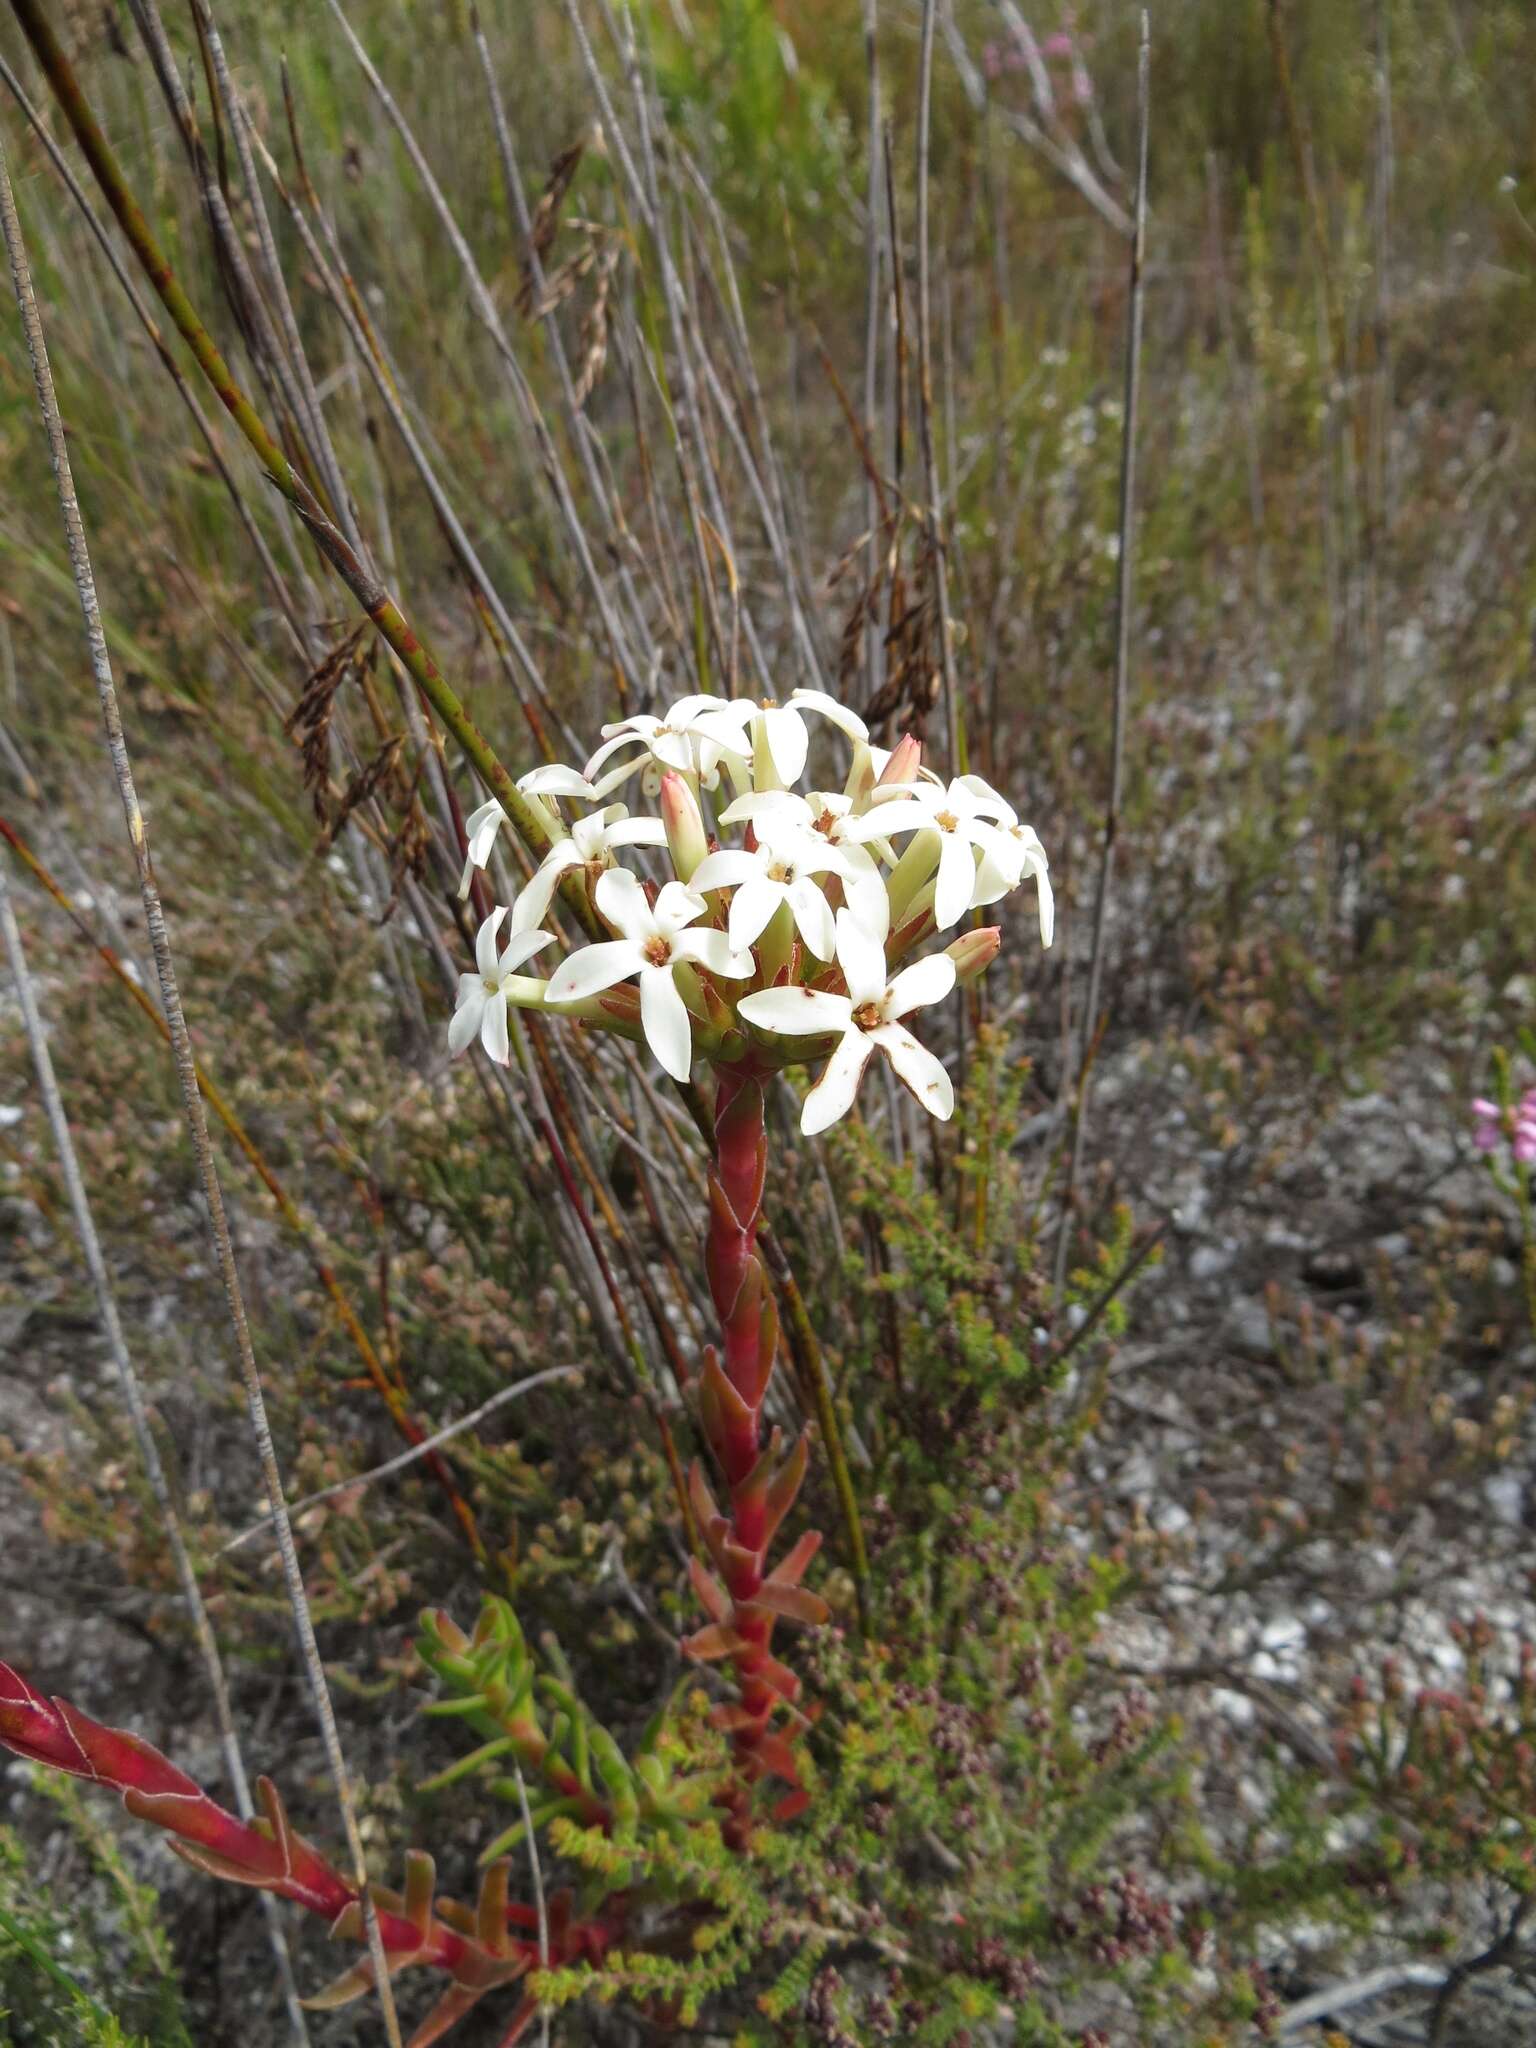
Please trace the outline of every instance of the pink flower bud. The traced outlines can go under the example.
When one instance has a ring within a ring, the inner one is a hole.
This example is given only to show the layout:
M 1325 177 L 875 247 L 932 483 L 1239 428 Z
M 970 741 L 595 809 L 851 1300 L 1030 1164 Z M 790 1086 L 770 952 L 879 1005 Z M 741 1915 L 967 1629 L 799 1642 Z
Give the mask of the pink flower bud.
M 1000 927 L 993 926 L 967 931 L 945 949 L 955 966 L 957 985 L 965 986 L 977 981 L 999 954 L 1001 938 Z
M 683 777 L 670 769 L 661 778 L 659 801 L 668 847 L 677 877 L 686 884 L 708 853 L 708 840 L 698 803 Z
M 915 782 L 921 761 L 921 744 L 912 734 L 903 736 L 891 754 L 877 782 L 876 787 L 886 787 Z

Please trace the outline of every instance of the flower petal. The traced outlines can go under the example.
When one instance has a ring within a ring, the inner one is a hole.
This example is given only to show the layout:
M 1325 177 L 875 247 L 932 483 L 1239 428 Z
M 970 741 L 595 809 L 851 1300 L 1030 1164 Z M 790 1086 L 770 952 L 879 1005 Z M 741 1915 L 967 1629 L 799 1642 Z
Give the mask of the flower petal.
M 878 866 L 862 847 L 846 846 L 842 850 L 847 860 L 842 872 L 846 903 L 861 926 L 884 945 L 889 932 L 890 902 L 883 876 Z
M 450 1053 L 456 1055 L 463 1052 L 476 1036 L 479 1030 L 487 993 L 481 976 L 460 975 L 456 1010 L 449 1024 L 448 1039 Z
M 880 1000 L 885 995 L 888 979 L 883 939 L 878 937 L 862 922 L 854 909 L 845 906 L 838 914 L 836 924 L 838 962 L 842 970 L 849 998 L 855 1006 L 864 1002 Z
M 761 712 L 765 742 L 776 773 L 785 785 L 796 782 L 804 769 L 809 745 L 808 733 L 800 713 L 787 706 L 770 706 Z
M 730 944 L 739 951 L 751 947 L 761 935 L 786 896 L 786 885 L 770 880 L 759 864 L 754 864 L 754 872 L 738 886 L 731 900 L 728 922 Z
M 596 907 L 605 919 L 629 940 L 648 938 L 654 933 L 654 922 L 648 900 L 638 878 L 627 869 L 613 868 L 604 872 L 598 879 L 594 893 Z
M 785 985 L 752 993 L 738 999 L 737 1013 L 760 1030 L 796 1036 L 848 1030 L 851 1026 L 852 1004 L 847 997 L 798 985 Z
M 873 803 L 869 811 L 848 821 L 842 836 L 858 843 L 893 833 L 933 827 L 935 806 L 903 794 L 883 803 Z
M 508 942 L 498 960 L 498 975 L 503 977 L 519 968 L 536 953 L 554 941 L 554 935 L 546 930 L 536 929 L 514 929 L 509 935 Z
M 851 739 L 860 742 L 868 742 L 868 729 L 865 723 L 856 713 L 824 691 L 811 688 L 796 688 L 791 695 L 788 704 L 813 710 L 826 717 Z
M 640 1004 L 642 1025 L 647 1042 L 664 1070 L 677 1081 L 687 1081 L 692 1065 L 691 1025 L 686 1007 L 676 987 L 671 966 L 647 966 L 640 974 Z
M 696 928 L 678 934 L 672 941 L 673 959 L 694 961 L 722 978 L 737 979 L 749 977 L 755 969 L 750 952 L 734 950 L 726 933 L 709 928 Z
M 571 839 L 558 842 L 515 899 L 511 911 L 511 932 L 530 932 L 540 926 L 548 910 L 561 876 L 567 870 L 581 865 L 581 854 Z
M 807 947 L 822 961 L 830 960 L 836 951 L 837 935 L 832 910 L 820 887 L 808 876 L 788 885 L 787 895 L 797 928 Z
M 632 772 L 646 757 L 645 747 L 646 735 L 633 729 L 629 721 L 621 725 L 603 727 L 604 741 L 593 753 L 585 764 L 583 773 L 589 784 L 596 786 L 596 771 L 618 751 L 625 746 L 640 746 L 642 750 L 631 763 L 626 764 L 625 773 Z
M 943 832 L 941 836 L 940 856 L 934 901 L 935 922 L 938 930 L 945 930 L 957 923 L 970 906 L 976 882 L 976 857 L 971 841 L 957 832 Z
M 801 1129 L 807 1135 L 813 1135 L 829 1127 L 852 1108 L 863 1074 L 875 1047 L 871 1036 L 856 1028 L 846 1032 L 835 1049 L 822 1074 L 807 1096 L 802 1112 Z
M 1035 877 L 1038 895 L 1038 910 L 1042 946 L 1048 950 L 1053 943 L 1054 929 L 1054 895 L 1048 875 L 1043 867 L 1036 870 Z
M 666 844 L 665 828 L 661 818 L 639 816 L 621 818 L 605 827 L 603 835 L 606 844 L 611 847 L 640 845 L 659 846 Z
M 480 806 L 465 819 L 465 830 L 469 855 L 475 866 L 484 867 L 505 814 L 499 802 L 493 798 Z
M 653 918 L 656 928 L 669 938 L 701 917 L 708 907 L 702 895 L 690 885 L 673 879 L 662 886 L 657 897 Z
M 955 986 L 956 972 L 954 961 L 947 953 L 938 953 L 914 962 L 895 976 L 889 987 L 885 1014 L 892 1020 L 902 1017 L 914 1009 L 935 1004 L 943 1000 Z
M 475 954 L 477 967 L 481 975 L 488 980 L 495 976 L 497 959 L 496 936 L 507 914 L 506 906 L 497 906 L 479 927 L 475 942 Z
M 548 999 L 553 1002 L 585 999 L 625 980 L 647 964 L 642 947 L 636 940 L 622 939 L 590 945 L 568 956 L 549 980 Z
M 737 798 L 719 814 L 720 823 L 726 825 L 752 822 L 777 813 L 791 819 L 803 829 L 809 829 L 814 822 L 814 813 L 805 799 L 796 792 L 785 790 L 749 792 Z
M 896 1073 L 924 1108 L 941 1120 L 947 1120 L 953 1114 L 954 1100 L 953 1085 L 942 1063 L 902 1025 L 893 1023 L 880 1026 L 870 1035 L 886 1052 Z
M 723 887 L 735 887 L 762 872 L 763 863 L 757 856 L 739 848 L 727 848 L 708 854 L 690 879 L 690 887 L 700 894 Z
M 523 794 L 575 798 L 591 801 L 595 794 L 591 781 L 577 769 L 561 763 L 552 763 L 539 766 L 518 779 L 517 787 Z
M 498 1064 L 507 1065 L 510 1059 L 507 999 L 500 990 L 487 996 L 481 1026 L 481 1042 L 488 1056 Z
M 649 743 L 652 760 L 679 773 L 690 774 L 695 771 L 695 756 L 692 738 L 686 733 L 674 733 L 663 730 L 653 735 Z
M 1017 822 L 1017 814 L 1004 798 L 979 775 L 968 773 L 957 777 L 951 787 L 951 792 L 964 791 L 974 807 L 974 813 L 985 816 L 1006 827 L 1014 826 Z

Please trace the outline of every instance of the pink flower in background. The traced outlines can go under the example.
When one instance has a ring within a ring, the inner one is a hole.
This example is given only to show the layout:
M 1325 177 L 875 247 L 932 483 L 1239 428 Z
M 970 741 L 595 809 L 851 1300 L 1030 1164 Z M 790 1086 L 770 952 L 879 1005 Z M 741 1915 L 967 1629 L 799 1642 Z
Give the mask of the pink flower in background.
M 982 50 L 982 68 L 988 80 L 995 80 L 1007 73 L 1029 70 L 1042 73 L 1047 60 L 1065 64 L 1070 74 L 1072 96 L 1079 105 L 1086 105 L 1093 99 L 1093 86 L 1084 61 L 1082 45 L 1068 18 L 1068 25 L 1040 40 L 1023 24 L 1018 35 L 985 43 Z M 1049 88 L 1041 78 L 1041 90 L 1049 93 Z
M 1497 1103 L 1485 1098 L 1475 1098 L 1471 1104 L 1474 1120 L 1473 1141 L 1480 1151 L 1492 1154 L 1508 1142 L 1516 1162 L 1525 1166 L 1536 1164 L 1536 1084 L 1525 1090 L 1512 1112 L 1507 1114 Z
M 1514 1157 L 1522 1165 L 1536 1164 L 1536 1086 L 1525 1092 L 1516 1110 L 1512 1146 Z
M 1489 1152 L 1497 1149 L 1502 1139 L 1502 1112 L 1499 1105 L 1485 1098 L 1476 1098 L 1470 1103 L 1475 1122 L 1473 1137 L 1478 1150 Z

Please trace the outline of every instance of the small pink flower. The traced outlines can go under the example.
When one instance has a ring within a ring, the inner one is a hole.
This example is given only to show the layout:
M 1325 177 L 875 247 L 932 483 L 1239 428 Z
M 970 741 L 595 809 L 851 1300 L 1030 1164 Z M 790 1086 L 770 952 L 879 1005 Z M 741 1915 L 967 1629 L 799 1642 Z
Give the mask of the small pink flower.
M 1503 1115 L 1499 1105 L 1485 1098 L 1475 1098 L 1470 1105 L 1475 1122 L 1474 1143 L 1479 1150 L 1489 1152 L 1497 1150 L 1502 1141 Z

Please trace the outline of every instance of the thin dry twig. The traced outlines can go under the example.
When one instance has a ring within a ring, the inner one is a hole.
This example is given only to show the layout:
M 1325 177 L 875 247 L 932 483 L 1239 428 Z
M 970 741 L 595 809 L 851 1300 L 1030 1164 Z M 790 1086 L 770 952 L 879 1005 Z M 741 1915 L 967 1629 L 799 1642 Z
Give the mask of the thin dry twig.
M 477 1407 L 401 1453 L 363 1473 L 349 1476 L 288 1504 L 290 1519 L 335 1496 L 360 1490 L 407 1467 L 478 1424 L 512 1400 L 558 1378 L 581 1378 L 581 1370 L 573 1365 L 546 1369 L 501 1389 Z M 234 1550 L 273 1527 L 274 1518 L 271 1511 L 220 1546 L 220 1556 Z
M 61 418 L 4 153 L 0 147 L 0 218 L 46 436 L 111 759 L 139 876 L 140 891 L 167 1023 L 170 1030 L 187 1123 L 197 1162 L 234 1337 L 256 1450 L 276 1524 L 285 1582 L 360 1898 L 379 1999 L 391 2048 L 401 2048 L 401 2034 L 376 1914 L 369 1894 L 367 1870 L 347 1768 L 298 1560 L 204 1109 L 165 920 L 119 710 L 114 680 Z
M 1130 671 L 1136 476 L 1136 442 L 1143 322 L 1149 110 L 1150 42 L 1149 16 L 1141 14 L 1138 72 L 1138 135 L 1134 230 L 1130 245 L 1129 291 L 1119 499 L 1116 598 L 1116 650 L 1112 721 L 1111 773 L 1093 915 L 1088 986 L 1082 1029 L 1091 1049 L 1097 1033 L 1106 923 L 1120 818 Z M 1085 1055 L 1079 1088 L 1070 1160 L 1061 1198 L 1061 1216 L 1054 1260 L 1053 1286 L 1058 1296 L 1063 1285 L 1073 1222 L 1073 1200 L 1085 1146 L 1092 1061 Z
M 929 551 L 937 615 L 949 773 L 954 776 L 964 772 L 960 715 L 949 609 L 947 556 L 941 509 L 942 498 L 933 425 L 930 224 L 929 220 L 932 75 L 937 0 L 924 0 L 920 52 L 917 148 L 917 335 L 919 378 L 919 422 L 924 474 Z

